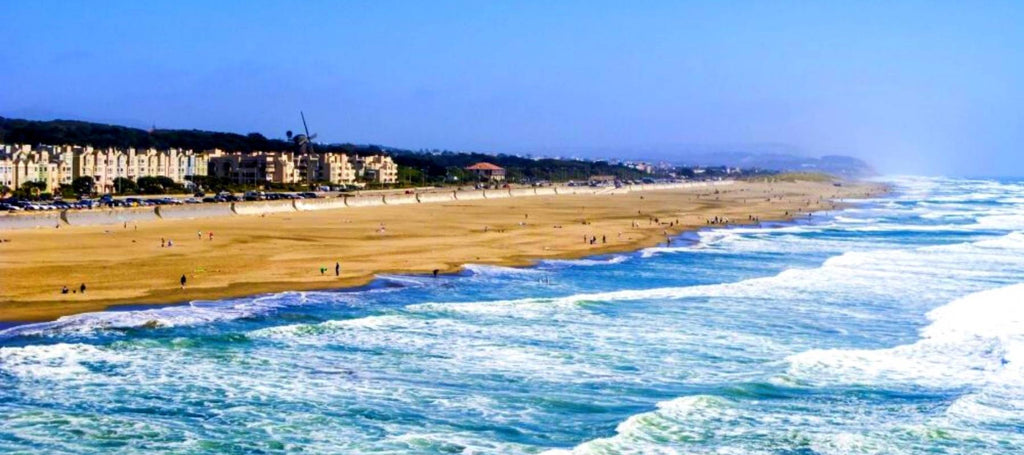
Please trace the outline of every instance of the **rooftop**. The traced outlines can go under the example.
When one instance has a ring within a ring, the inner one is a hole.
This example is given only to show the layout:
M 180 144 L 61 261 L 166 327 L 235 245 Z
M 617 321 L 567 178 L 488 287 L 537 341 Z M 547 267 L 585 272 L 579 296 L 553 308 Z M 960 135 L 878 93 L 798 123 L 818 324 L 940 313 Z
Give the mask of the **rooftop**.
M 479 162 L 465 168 L 467 170 L 504 170 L 500 167 L 491 163 L 485 162 Z

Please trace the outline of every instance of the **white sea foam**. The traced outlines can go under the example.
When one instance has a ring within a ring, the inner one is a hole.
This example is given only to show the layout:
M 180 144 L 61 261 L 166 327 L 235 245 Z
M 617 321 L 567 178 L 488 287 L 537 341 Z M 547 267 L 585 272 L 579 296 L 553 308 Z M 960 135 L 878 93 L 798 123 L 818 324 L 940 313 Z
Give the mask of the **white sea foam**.
M 17 336 L 49 336 L 63 334 L 87 334 L 98 331 L 122 330 L 141 327 L 160 328 L 190 326 L 254 317 L 267 314 L 284 307 L 329 301 L 341 304 L 353 304 L 358 301 L 358 297 L 351 294 L 307 291 L 309 292 L 289 292 L 246 298 L 218 301 L 196 301 L 181 305 L 175 305 L 156 308 L 125 311 L 104 311 L 64 316 L 54 321 L 21 325 L 0 331 L 0 339 Z
M 1024 377 L 1024 283 L 974 293 L 931 311 L 927 316 L 933 322 L 921 331 L 921 340 L 913 344 L 878 350 L 853 349 L 812 350 L 789 357 L 791 375 L 812 383 L 846 383 L 879 385 L 906 384 L 953 388 L 968 386 L 981 386 Z
M 40 379 L 73 380 L 91 374 L 84 362 L 119 362 L 119 358 L 111 352 L 86 344 L 78 344 L 61 343 L 49 345 L 33 345 L 22 347 L 10 347 L 0 348 L 0 370 L 28 380 Z
M 481 264 L 466 264 L 463 268 L 467 271 L 476 276 L 487 277 L 531 276 L 543 274 L 544 272 L 536 269 L 521 267 L 511 267 Z
M 1018 232 L 1002 237 L 955 245 L 896 250 L 853 251 L 829 258 L 818 268 L 790 269 L 773 276 L 720 284 L 627 290 L 593 293 L 584 293 L 560 297 L 468 302 L 434 302 L 411 305 L 406 310 L 417 311 L 468 313 L 552 315 L 573 306 L 589 302 L 623 302 L 639 300 L 673 300 L 704 297 L 756 298 L 770 294 L 776 299 L 806 299 L 808 294 L 841 295 L 846 292 L 869 295 L 873 293 L 888 294 L 894 285 L 913 292 L 915 283 L 923 283 L 918 292 L 947 288 L 954 289 L 963 287 L 962 278 L 968 276 L 980 279 L 1008 279 L 1020 273 L 1024 266 L 1021 256 L 1011 249 L 991 249 L 992 244 L 1014 244 L 1022 237 Z M 927 284 L 912 279 L 925 276 L 933 278 Z M 828 307 L 818 311 L 829 311 Z
M 625 255 L 616 255 L 611 257 L 602 259 L 585 259 L 563 260 L 558 260 L 554 259 L 541 261 L 541 264 L 556 266 L 600 266 L 618 264 L 629 260 L 629 256 Z
M 375 278 L 405 286 L 423 286 L 433 282 L 432 277 L 426 277 L 409 275 L 389 274 L 378 274 Z

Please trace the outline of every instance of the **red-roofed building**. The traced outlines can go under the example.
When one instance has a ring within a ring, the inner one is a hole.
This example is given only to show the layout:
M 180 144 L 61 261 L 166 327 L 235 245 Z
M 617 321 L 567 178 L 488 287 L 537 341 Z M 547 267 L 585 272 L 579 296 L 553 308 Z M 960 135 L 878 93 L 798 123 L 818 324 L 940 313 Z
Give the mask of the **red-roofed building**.
M 506 174 L 506 170 L 503 168 L 488 162 L 479 162 L 465 168 L 465 170 L 473 173 L 487 180 L 500 181 L 505 180 Z

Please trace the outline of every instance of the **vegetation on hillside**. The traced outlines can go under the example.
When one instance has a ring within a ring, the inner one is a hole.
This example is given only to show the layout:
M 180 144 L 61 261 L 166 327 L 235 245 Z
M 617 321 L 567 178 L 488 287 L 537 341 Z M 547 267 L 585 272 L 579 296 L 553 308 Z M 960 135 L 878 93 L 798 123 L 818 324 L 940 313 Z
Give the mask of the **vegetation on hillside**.
M 69 120 L 35 121 L 0 117 L 0 143 L 20 144 L 75 145 L 89 145 L 94 147 L 177 148 L 199 150 L 219 149 L 232 152 L 271 151 L 293 150 L 296 146 L 291 142 L 279 139 L 270 139 L 258 133 L 241 134 L 195 130 L 153 129 L 149 130 L 89 122 Z M 613 175 L 622 179 L 637 179 L 648 175 L 628 167 L 605 162 L 561 159 L 534 159 L 511 155 L 497 154 L 443 152 L 420 152 L 373 145 L 335 144 L 316 144 L 316 150 L 327 152 L 342 152 L 356 155 L 389 154 L 400 167 L 400 182 L 405 185 L 474 182 L 476 177 L 463 171 L 464 167 L 482 161 L 490 162 L 507 169 L 509 180 L 519 182 L 546 180 L 553 181 L 584 180 L 593 175 Z

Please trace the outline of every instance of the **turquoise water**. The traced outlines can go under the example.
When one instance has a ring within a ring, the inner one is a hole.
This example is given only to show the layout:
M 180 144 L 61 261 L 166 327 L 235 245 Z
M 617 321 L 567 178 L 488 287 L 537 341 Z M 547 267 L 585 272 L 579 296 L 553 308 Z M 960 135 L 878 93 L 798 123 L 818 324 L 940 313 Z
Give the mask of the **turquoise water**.
M 686 235 L 674 246 L 574 261 L 549 261 L 527 270 L 473 265 L 459 277 L 382 276 L 367 288 L 338 292 L 294 292 L 173 307 L 80 315 L 49 323 L 9 328 L 0 333 L 0 452 L 77 453 L 280 453 L 561 453 L 845 454 L 850 453 L 1024 453 L 1024 182 L 899 178 L 893 196 L 858 202 L 854 208 L 800 224 L 711 230 Z

